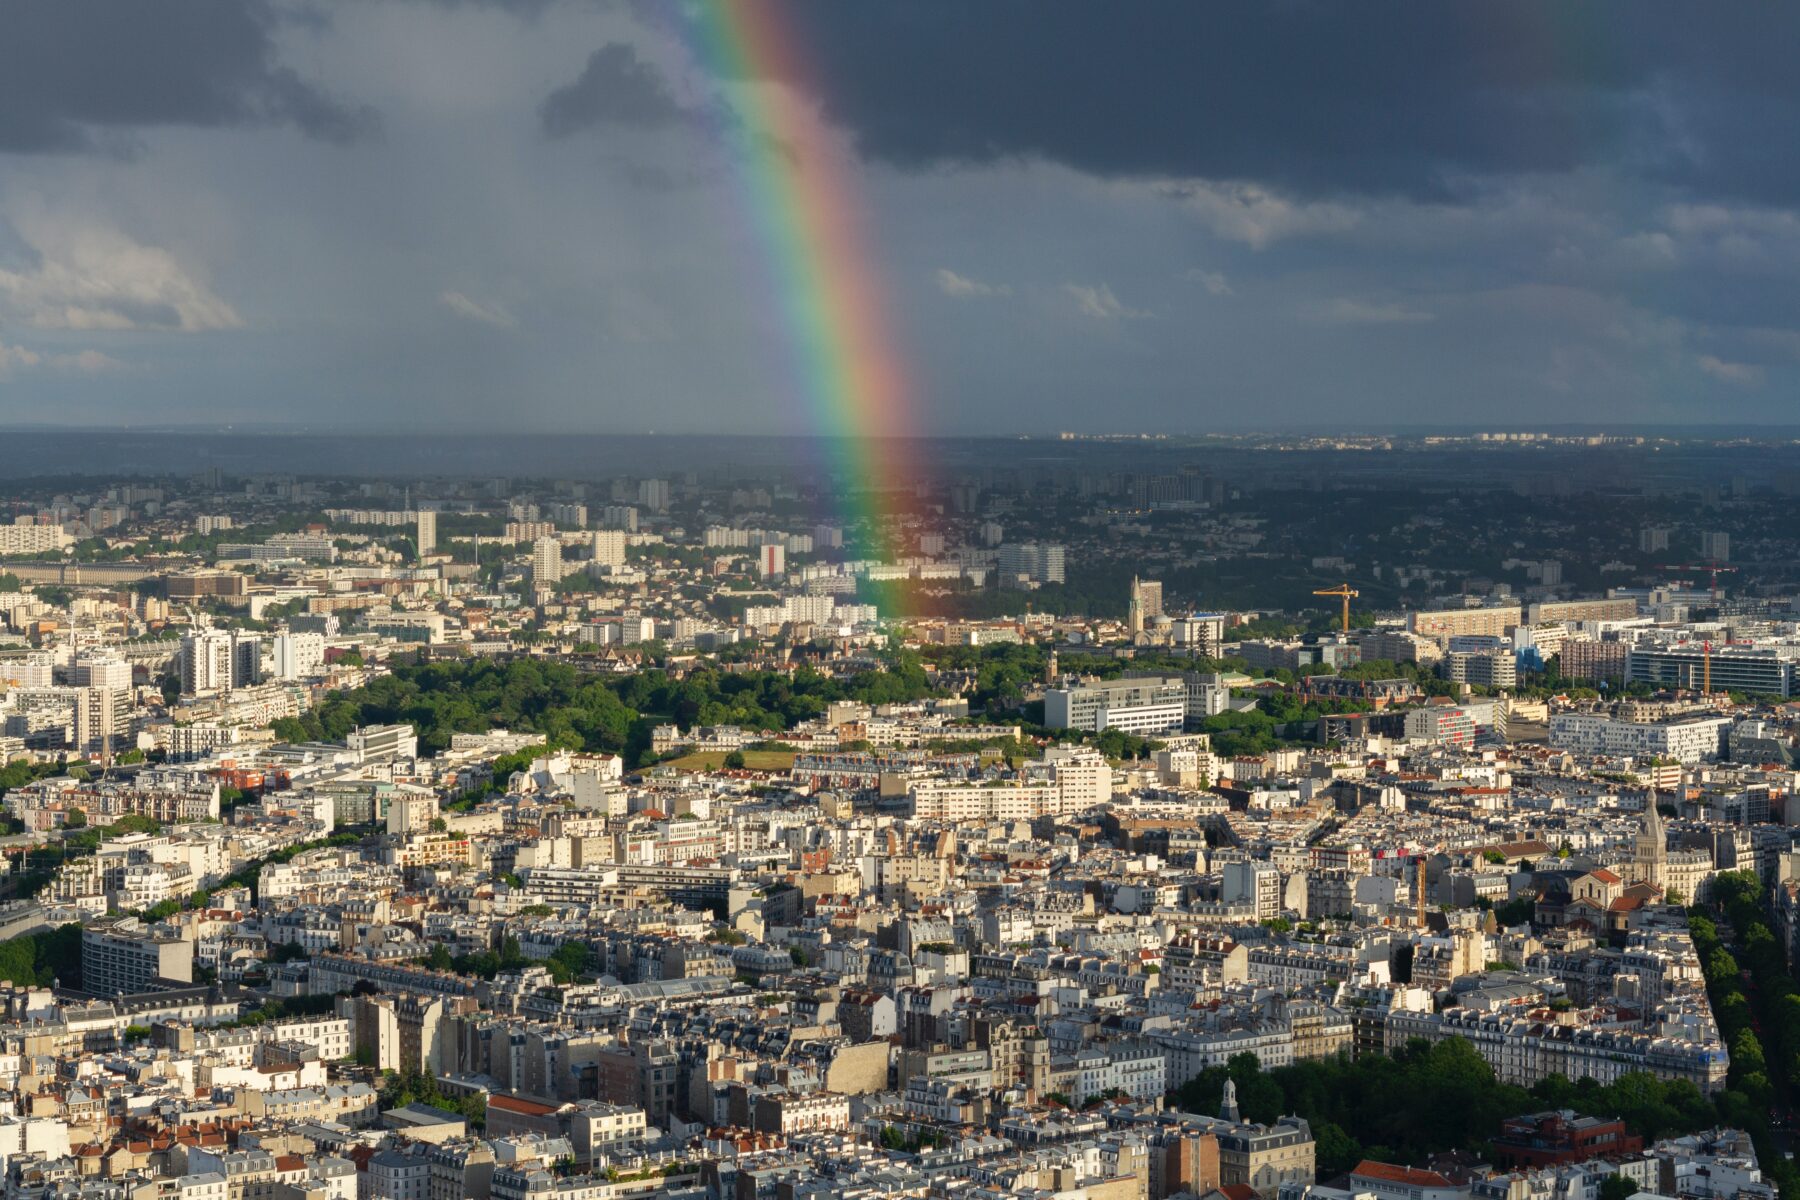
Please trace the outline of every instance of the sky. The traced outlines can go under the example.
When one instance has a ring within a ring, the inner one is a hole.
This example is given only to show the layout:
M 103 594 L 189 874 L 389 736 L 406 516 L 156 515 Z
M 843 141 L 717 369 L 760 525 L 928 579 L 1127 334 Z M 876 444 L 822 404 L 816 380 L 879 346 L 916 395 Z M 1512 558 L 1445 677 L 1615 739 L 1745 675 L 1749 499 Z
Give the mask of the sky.
M 847 239 L 795 220 L 831 279 L 860 281 L 874 299 L 874 338 L 901 368 L 880 428 L 929 435 L 1398 427 L 1800 423 L 1800 70 L 1800 6 L 1618 0 L 1203 3 L 1192 0 L 354 0 L 0 0 L 0 426 L 232 425 L 357 430 L 834 433 L 822 408 L 859 401 L 815 394 L 783 249 L 758 219 L 757 180 L 833 178 Z M 708 48 L 725 4 L 789 52 L 744 58 Z

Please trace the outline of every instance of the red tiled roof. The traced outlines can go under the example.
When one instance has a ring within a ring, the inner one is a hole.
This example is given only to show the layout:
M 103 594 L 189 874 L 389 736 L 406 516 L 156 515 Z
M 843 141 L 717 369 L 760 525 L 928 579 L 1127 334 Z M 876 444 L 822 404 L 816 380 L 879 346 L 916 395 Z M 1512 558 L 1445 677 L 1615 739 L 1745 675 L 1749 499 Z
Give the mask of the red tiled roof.
M 1454 1186 L 1448 1178 L 1436 1172 L 1367 1160 L 1362 1160 L 1352 1172 L 1352 1177 L 1362 1177 L 1387 1181 L 1418 1187 L 1450 1187 Z

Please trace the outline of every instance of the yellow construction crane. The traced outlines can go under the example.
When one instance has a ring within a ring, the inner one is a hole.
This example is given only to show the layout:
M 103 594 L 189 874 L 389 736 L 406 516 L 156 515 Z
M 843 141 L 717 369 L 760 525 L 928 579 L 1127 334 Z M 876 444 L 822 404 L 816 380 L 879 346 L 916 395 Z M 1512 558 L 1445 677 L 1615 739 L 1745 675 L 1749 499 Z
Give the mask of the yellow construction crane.
M 1334 588 L 1314 590 L 1312 594 L 1316 596 L 1325 596 L 1338 597 L 1342 599 L 1342 619 L 1343 631 L 1347 633 L 1350 629 L 1350 598 L 1360 596 L 1359 591 L 1344 583 Z

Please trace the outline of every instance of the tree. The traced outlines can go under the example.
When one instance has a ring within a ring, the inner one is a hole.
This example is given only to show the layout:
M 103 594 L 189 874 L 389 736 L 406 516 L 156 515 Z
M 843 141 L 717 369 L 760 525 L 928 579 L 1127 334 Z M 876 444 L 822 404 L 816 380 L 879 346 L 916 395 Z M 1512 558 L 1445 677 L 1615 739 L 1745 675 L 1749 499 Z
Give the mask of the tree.
M 593 973 L 597 968 L 596 956 L 591 946 L 584 942 L 569 941 L 562 944 L 544 963 L 558 984 L 572 983 L 582 976 Z
M 1531 923 L 1536 913 L 1536 896 L 1529 894 L 1525 894 L 1509 900 L 1495 907 L 1493 911 L 1497 922 L 1503 929 Z
M 1639 1191 L 1637 1183 L 1626 1176 L 1615 1174 L 1602 1181 L 1598 1190 L 1598 1200 L 1623 1200 Z
M 64 829 L 80 829 L 86 827 L 88 820 L 85 811 L 78 809 L 71 809 L 64 815 Z
M 734 750 L 729 752 L 724 756 L 723 763 L 724 768 L 738 770 L 745 769 L 747 762 L 746 757 L 742 751 Z
M 1320 1174 L 1327 1176 L 1349 1171 L 1357 1165 L 1364 1157 L 1363 1147 L 1334 1122 L 1324 1121 L 1314 1129 L 1316 1162 Z

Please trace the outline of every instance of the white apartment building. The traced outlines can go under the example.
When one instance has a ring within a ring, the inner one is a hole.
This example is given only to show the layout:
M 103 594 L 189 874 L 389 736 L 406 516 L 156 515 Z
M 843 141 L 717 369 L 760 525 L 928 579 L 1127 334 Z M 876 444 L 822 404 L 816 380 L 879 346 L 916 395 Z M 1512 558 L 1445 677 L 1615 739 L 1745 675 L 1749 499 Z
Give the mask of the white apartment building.
M 592 562 L 596 565 L 617 569 L 626 566 L 627 533 L 621 529 L 600 529 L 592 532 L 590 542 Z
M 563 576 L 562 550 L 560 540 L 553 536 L 538 537 L 532 544 L 531 565 L 533 585 L 541 587 L 558 582 Z
M 273 638 L 273 672 L 276 680 L 293 681 L 318 675 L 324 673 L 326 641 L 323 634 L 314 632 L 284 632 Z
M 33 523 L 23 523 L 26 519 L 21 517 L 20 522 L 9 524 L 0 524 L 0 556 L 7 556 L 58 552 L 72 540 L 62 529 L 60 525 L 41 525 Z
M 1190 706 L 1187 683 L 1179 677 L 1129 677 L 1111 681 L 1075 684 L 1045 692 L 1045 724 L 1050 727 L 1098 732 L 1115 728 L 1134 735 L 1150 735 L 1182 729 Z
M 979 821 L 1030 821 L 1043 816 L 1058 815 L 1065 811 L 1060 787 L 1055 784 L 950 784 L 942 782 L 922 782 L 909 790 L 914 819 L 937 820 L 956 823 Z
M 1728 717 L 1696 717 L 1663 722 L 1631 722 L 1595 713 L 1557 713 L 1550 717 L 1549 739 L 1551 747 L 1582 754 L 1643 757 L 1652 756 L 1671 758 L 1685 764 L 1716 760 L 1722 752 L 1725 736 L 1731 723 Z

